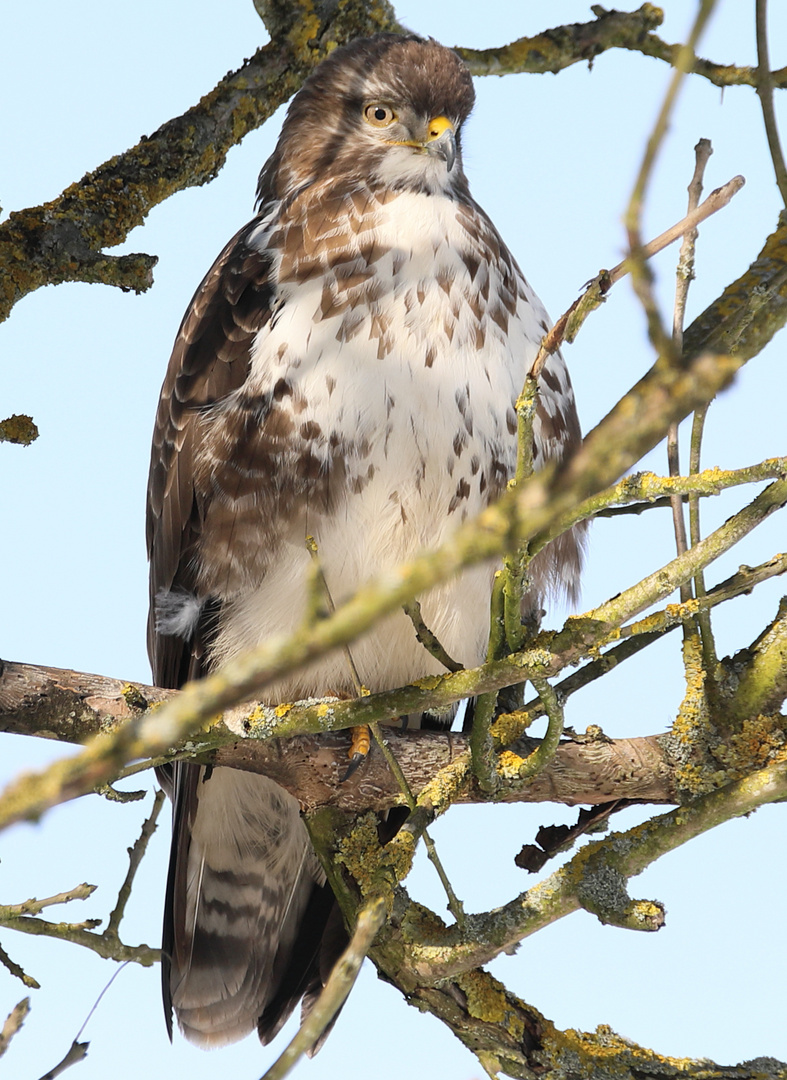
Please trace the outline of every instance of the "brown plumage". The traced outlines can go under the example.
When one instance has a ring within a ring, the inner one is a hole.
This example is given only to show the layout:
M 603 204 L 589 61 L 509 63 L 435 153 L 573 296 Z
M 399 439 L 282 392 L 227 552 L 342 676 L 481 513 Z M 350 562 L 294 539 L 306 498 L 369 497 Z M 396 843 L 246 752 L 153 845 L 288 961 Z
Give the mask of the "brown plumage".
M 496 230 L 470 195 L 461 162 L 461 128 L 473 104 L 472 79 L 456 55 L 430 40 L 382 35 L 338 49 L 311 76 L 290 106 L 276 150 L 260 174 L 257 215 L 231 240 L 198 288 L 179 330 L 159 404 L 151 460 L 148 519 L 151 578 L 150 653 L 157 684 L 177 687 L 275 633 L 293 631 L 304 613 L 309 562 L 305 536 L 315 536 L 328 586 L 337 603 L 368 578 L 447 538 L 463 519 L 478 512 L 505 487 L 516 458 L 514 402 L 549 319 Z M 292 798 L 265 778 L 182 763 L 161 772 L 174 804 L 174 834 L 165 913 L 163 983 L 168 1019 L 173 1007 L 185 1035 L 202 1046 L 231 1041 L 255 1028 L 267 1043 L 302 996 L 308 1009 L 343 945 L 344 929 Z M 450 654 L 469 666 L 484 658 L 492 566 L 483 565 L 420 597 L 424 616 Z M 419 644 L 404 613 L 390 617 L 351 647 L 363 684 L 379 691 L 443 669 Z M 570 380 L 559 354 L 545 366 L 534 432 L 536 465 L 568 454 L 580 438 Z M 269 687 L 270 702 L 353 691 L 352 675 L 340 651 Z M 537 556 L 528 613 L 536 613 L 548 588 L 576 589 L 581 559 L 577 534 L 569 533 Z

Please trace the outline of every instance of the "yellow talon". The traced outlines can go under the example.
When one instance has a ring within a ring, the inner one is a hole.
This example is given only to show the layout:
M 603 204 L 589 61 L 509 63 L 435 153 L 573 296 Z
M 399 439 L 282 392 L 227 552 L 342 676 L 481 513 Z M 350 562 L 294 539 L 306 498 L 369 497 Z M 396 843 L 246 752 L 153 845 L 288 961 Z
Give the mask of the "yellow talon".
M 346 781 L 355 771 L 368 754 L 370 749 L 371 741 L 370 730 L 367 725 L 361 725 L 351 729 L 351 743 L 348 755 L 350 759 L 350 763 L 344 776 L 342 782 Z
M 369 753 L 371 740 L 370 730 L 367 725 L 361 725 L 351 729 L 351 745 L 348 754 L 349 758 L 353 758 L 357 755 L 364 757 Z

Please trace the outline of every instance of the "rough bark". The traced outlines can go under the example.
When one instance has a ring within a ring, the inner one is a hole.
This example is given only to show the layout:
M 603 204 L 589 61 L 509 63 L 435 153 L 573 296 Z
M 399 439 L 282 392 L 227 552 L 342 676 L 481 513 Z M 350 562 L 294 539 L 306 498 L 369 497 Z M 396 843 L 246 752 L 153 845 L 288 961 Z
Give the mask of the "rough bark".
M 237 741 L 237 728 L 245 723 L 236 710 L 231 720 L 233 730 L 223 726 L 215 738 L 225 743 L 204 751 L 205 761 L 269 775 L 298 798 L 305 810 L 329 805 L 352 811 L 383 810 L 401 802 L 401 793 L 379 750 L 374 746 L 362 768 L 346 781 L 349 737 L 341 731 L 294 736 L 286 739 L 250 737 Z M 676 802 L 670 757 L 659 735 L 633 739 L 583 738 L 564 740 L 548 767 L 532 781 L 507 784 L 490 800 L 467 773 L 455 802 L 556 802 L 574 806 L 629 799 L 652 803 Z M 0 731 L 82 743 L 92 736 L 110 731 L 145 708 L 175 696 L 177 691 L 67 670 L 4 661 L 0 675 Z M 469 759 L 469 737 L 461 733 L 405 732 L 387 728 L 384 733 L 413 790 L 419 791 L 447 766 L 460 766 Z M 525 758 L 538 744 L 538 740 L 522 736 L 508 750 Z M 258 707 L 252 703 L 240 711 L 251 716 Z

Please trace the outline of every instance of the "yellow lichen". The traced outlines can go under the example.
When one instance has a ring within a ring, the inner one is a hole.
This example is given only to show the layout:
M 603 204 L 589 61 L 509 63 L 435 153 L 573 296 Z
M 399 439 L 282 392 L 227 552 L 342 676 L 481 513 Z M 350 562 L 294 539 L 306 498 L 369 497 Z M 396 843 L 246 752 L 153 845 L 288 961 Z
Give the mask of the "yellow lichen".
M 467 997 L 467 1009 L 471 1016 L 485 1022 L 502 1025 L 518 1041 L 524 1034 L 524 1020 L 510 1004 L 503 985 L 486 972 L 479 970 L 473 970 L 458 976 L 455 982 Z
M 125 683 L 121 690 L 121 695 L 129 707 L 133 711 L 145 711 L 148 707 L 148 702 L 142 693 L 139 688 L 129 683 Z
M 743 721 L 740 731 L 730 736 L 726 742 L 714 748 L 714 757 L 737 777 L 744 775 L 752 770 L 761 768 L 773 761 L 787 756 L 787 739 L 784 728 L 784 717 L 777 715 L 773 716 L 759 715 Z
M 519 777 L 521 767 L 524 763 L 525 759 L 510 750 L 503 750 L 498 757 L 498 770 L 501 776 L 505 779 L 515 779 Z
M 337 848 L 337 860 L 343 864 L 356 881 L 364 897 L 390 893 L 393 886 L 409 872 L 415 850 L 415 839 L 411 833 L 402 831 L 385 847 L 380 844 L 377 829 L 378 822 L 375 814 L 366 814 L 358 820 L 350 832 L 339 841 Z
M 532 721 L 530 714 L 524 710 L 518 710 L 513 712 L 501 714 L 491 726 L 491 733 L 497 744 L 506 746 L 511 744 L 525 732 Z

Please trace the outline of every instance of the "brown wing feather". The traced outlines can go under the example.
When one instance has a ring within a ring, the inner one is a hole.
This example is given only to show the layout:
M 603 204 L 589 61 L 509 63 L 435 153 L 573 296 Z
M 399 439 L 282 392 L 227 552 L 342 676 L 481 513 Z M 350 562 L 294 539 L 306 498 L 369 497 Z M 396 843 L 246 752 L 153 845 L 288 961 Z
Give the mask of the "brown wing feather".
M 203 409 L 240 387 L 248 376 L 251 346 L 255 336 L 271 317 L 270 255 L 250 245 L 249 234 L 259 225 L 256 218 L 237 234 L 223 250 L 197 290 L 178 331 L 161 394 L 154 432 L 148 485 L 147 542 L 150 561 L 150 612 L 148 628 L 148 648 L 156 684 L 175 688 L 201 673 L 201 650 L 198 636 L 192 645 L 180 637 L 156 635 L 154 599 L 163 590 L 181 589 L 191 591 L 194 585 L 193 555 L 206 511 L 205 499 L 197 500 L 194 482 L 195 425 Z
M 238 233 L 222 252 L 196 292 L 179 329 L 162 390 L 153 439 L 148 492 L 147 537 L 150 566 L 149 652 L 156 684 L 176 688 L 204 673 L 206 643 L 218 614 L 218 601 L 209 601 L 191 638 L 159 634 L 156 629 L 155 599 L 163 591 L 197 592 L 197 569 L 205 553 L 197 549 L 210 511 L 211 491 L 221 489 L 221 474 L 201 484 L 194 469 L 204 433 L 199 422 L 204 410 L 240 388 L 248 378 L 252 343 L 272 316 L 271 255 L 250 244 L 250 233 L 259 226 L 259 217 Z M 260 1037 L 266 1042 L 282 1024 L 305 992 L 321 989 L 320 958 L 325 948 L 322 932 L 336 904 L 328 885 L 317 884 L 311 872 L 302 871 L 293 879 L 267 875 L 259 894 L 260 918 L 254 940 L 244 941 L 241 949 L 249 960 L 244 982 L 234 996 L 222 986 L 244 966 L 232 963 L 232 950 L 240 947 L 243 919 L 234 919 L 227 901 L 222 959 L 213 954 L 214 941 L 203 920 L 216 919 L 216 889 L 245 889 L 256 875 L 249 859 L 232 873 L 203 866 L 208 892 L 189 881 L 190 854 L 199 806 L 208 777 L 198 765 L 180 761 L 156 771 L 173 802 L 173 833 L 162 939 L 162 987 L 167 1028 L 172 1035 L 173 993 L 192 995 L 204 984 L 207 969 L 214 969 L 217 1004 L 260 995 L 252 985 L 262 980 L 265 1016 L 259 1019 Z M 330 956 L 338 955 L 347 937 L 338 917 Z M 254 847 L 253 827 L 249 838 L 238 837 L 238 845 Z M 266 469 L 260 467 L 255 474 L 256 485 L 265 484 Z M 209 1042 L 214 1036 L 191 1031 L 189 1038 Z M 188 1025 L 190 1012 L 180 1005 L 179 1016 Z M 196 924 L 189 916 L 189 904 L 198 910 Z M 244 455 L 249 448 L 237 439 L 238 451 Z
M 148 623 L 148 647 L 155 683 L 173 689 L 203 673 L 203 635 L 197 634 L 190 640 L 155 633 L 155 599 L 159 592 L 179 588 L 190 592 L 194 586 L 193 555 L 206 508 L 197 501 L 194 484 L 195 423 L 202 409 L 241 386 L 248 375 L 251 345 L 257 332 L 271 318 L 270 256 L 248 244 L 249 232 L 258 225 L 255 219 L 240 231 L 225 247 L 196 291 L 179 328 L 162 388 L 153 437 L 149 475 L 146 530 L 150 572 L 150 607 Z M 191 829 L 196 812 L 199 767 L 186 763 L 178 763 L 157 770 L 158 778 L 173 800 L 173 839 L 166 895 L 162 947 L 162 982 L 167 1028 L 172 1035 L 172 1001 L 170 975 L 186 891 L 186 867 Z

